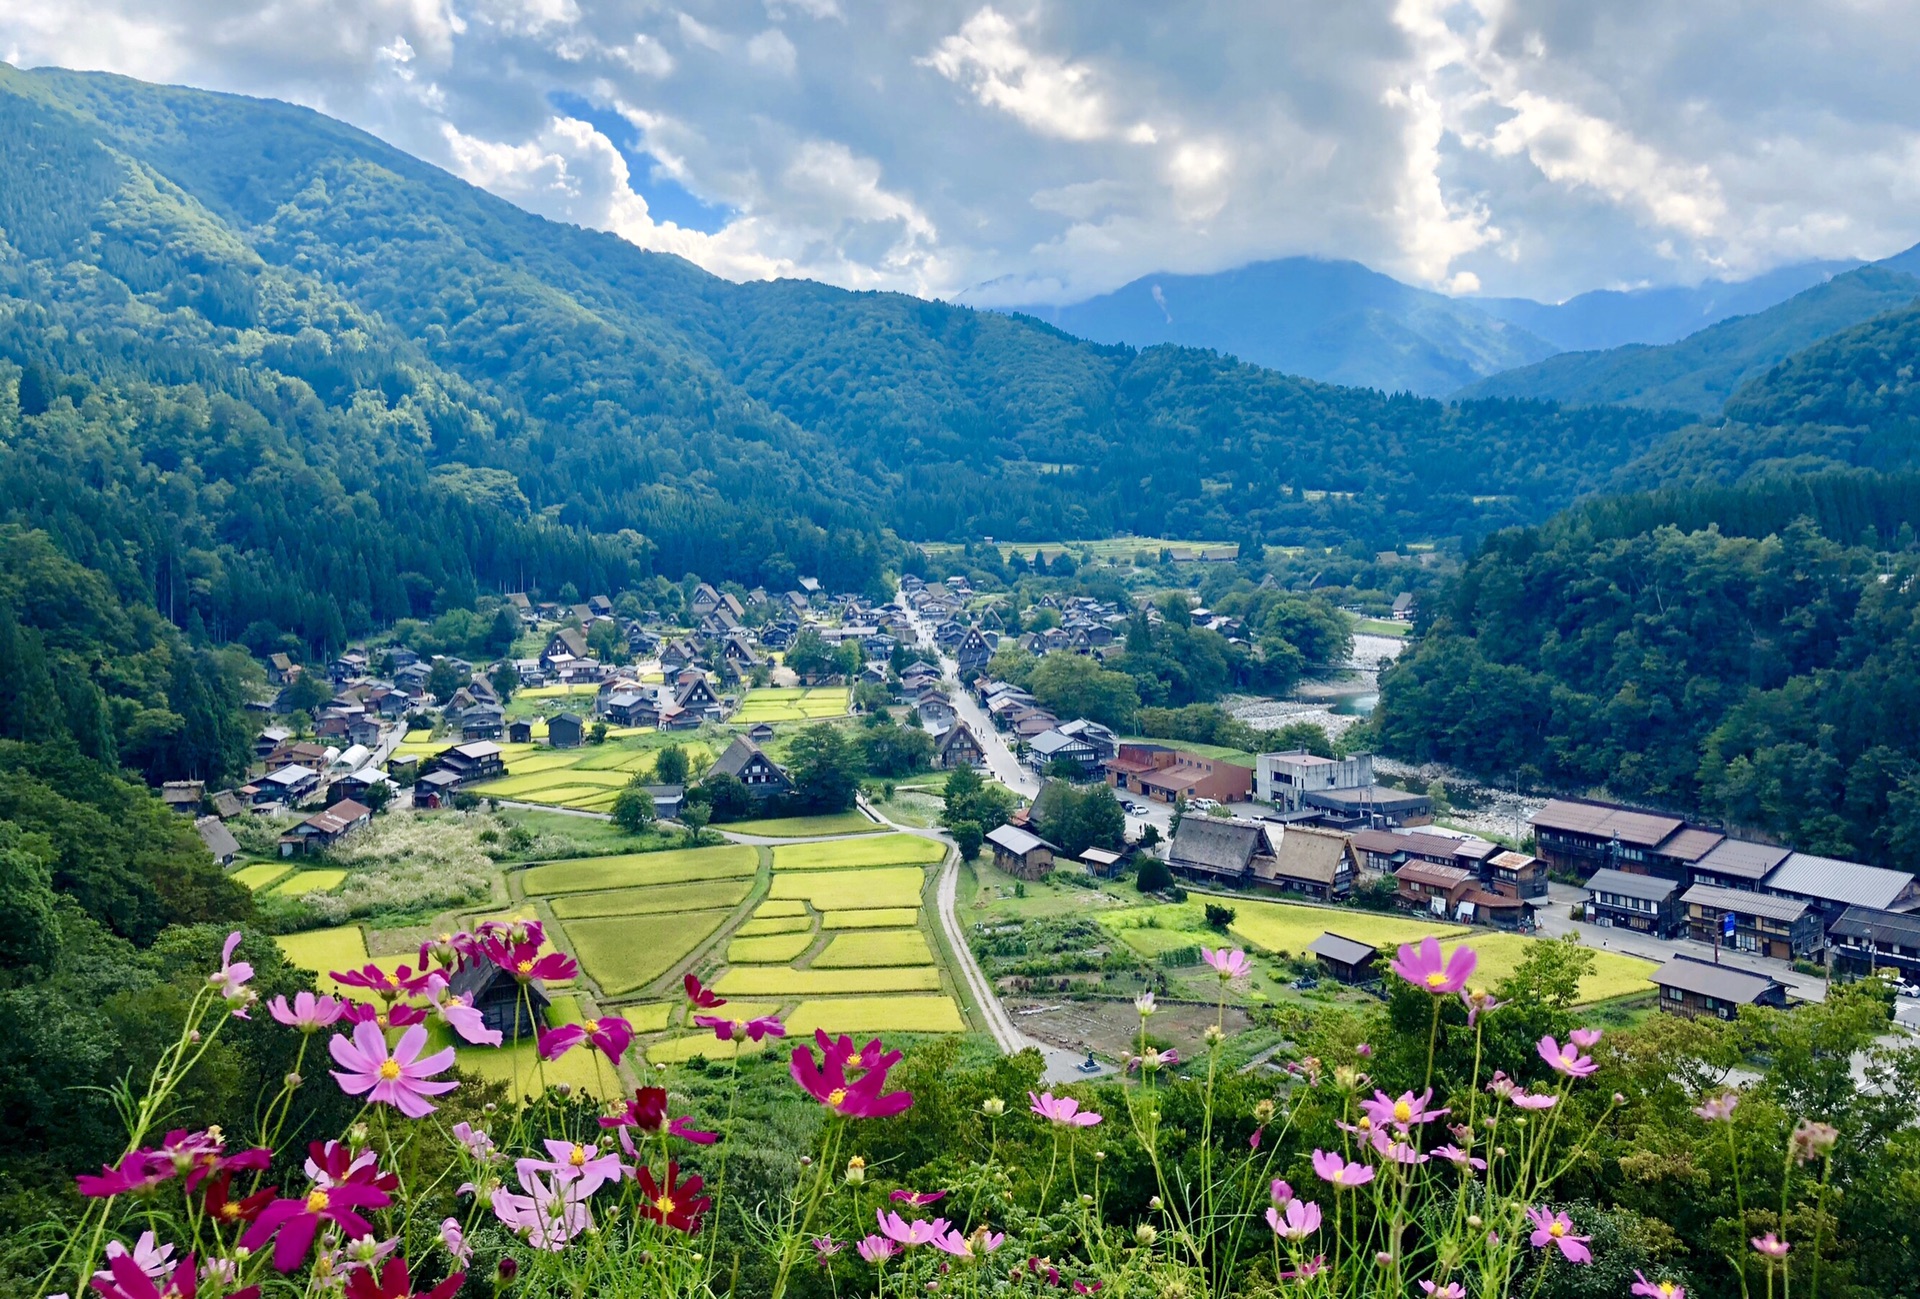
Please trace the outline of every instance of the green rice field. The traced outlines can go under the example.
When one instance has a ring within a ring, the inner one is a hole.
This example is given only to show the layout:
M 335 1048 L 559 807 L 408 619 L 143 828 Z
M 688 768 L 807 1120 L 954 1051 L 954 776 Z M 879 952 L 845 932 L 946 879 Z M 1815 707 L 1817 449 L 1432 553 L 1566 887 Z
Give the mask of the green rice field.
M 918 908 L 891 907 L 874 909 L 829 911 L 822 917 L 822 928 L 828 930 L 884 929 L 911 926 L 917 922 Z
M 813 931 L 809 930 L 771 935 L 736 937 L 727 946 L 726 959 L 731 963 L 771 963 L 794 960 L 815 942 Z
M 609 892 L 561 895 L 552 901 L 553 914 L 561 920 L 607 916 L 681 912 L 734 907 L 745 900 L 753 885 L 751 876 L 735 878 L 626 889 Z
M 676 1004 L 670 1003 L 651 1003 L 623 1007 L 617 1012 L 629 1021 L 637 1033 L 643 1033 L 663 1031 L 669 1026 Z
M 762 688 L 749 691 L 730 721 L 743 724 L 811 721 L 843 716 L 848 712 L 851 691 L 845 687 L 818 687 L 814 688 Z
M 731 1061 L 737 1054 L 744 1057 L 761 1054 L 780 1045 L 779 1039 L 766 1039 L 758 1043 L 747 1041 L 732 1043 L 719 1041 L 711 1032 L 703 1030 L 683 1038 L 644 1046 L 644 1055 L 650 1065 L 683 1063 L 697 1056 L 716 1061 Z
M 907 967 L 880 969 L 798 971 L 782 966 L 738 966 L 730 968 L 713 986 L 723 996 L 801 997 L 924 991 L 937 991 L 940 987 L 938 970 L 932 967 Z
M 834 869 L 937 863 L 945 857 L 947 847 L 939 841 L 915 835 L 892 833 L 858 840 L 815 842 L 779 845 L 772 850 L 774 872 Z
M 619 997 L 651 984 L 702 945 L 719 927 L 730 913 L 718 910 L 670 915 L 617 916 L 566 921 L 565 930 L 584 973 L 598 985 L 606 997 Z
M 829 870 L 776 873 L 773 878 L 770 896 L 775 899 L 807 901 L 817 910 L 829 911 L 865 908 L 918 908 L 925 877 L 921 867 L 879 867 L 849 870 Z
M 804 915 L 794 916 L 780 916 L 763 919 L 752 919 L 742 924 L 734 931 L 736 937 L 751 937 L 791 933 L 801 931 L 812 931 L 812 919 Z
M 964 1031 L 965 1025 L 958 1006 L 945 994 L 858 997 L 826 997 L 802 1001 L 786 1020 L 791 1034 L 809 1034 L 817 1028 L 833 1033 L 904 1032 L 950 1033 Z
M 347 871 L 340 869 L 299 870 L 273 887 L 271 893 L 284 896 L 296 896 L 318 892 L 325 892 L 340 886 L 347 879 Z
M 233 871 L 230 877 L 252 891 L 257 892 L 280 880 L 290 872 L 291 868 L 281 863 L 256 863 Z
M 924 934 L 917 929 L 895 930 L 857 930 L 837 933 L 825 951 L 812 962 L 812 969 L 885 967 L 931 965 L 935 961 Z
M 1582 980 L 1577 1000 L 1581 1004 L 1654 991 L 1648 976 L 1658 968 L 1658 963 L 1607 950 L 1596 950 L 1594 971 Z M 1490 988 L 1514 972 L 1530 945 L 1543 940 L 1519 934 L 1480 932 L 1465 940 L 1476 952 L 1478 960 L 1472 986 Z M 1442 946 L 1449 954 L 1459 943 L 1447 942 Z
M 580 859 L 533 867 L 520 875 L 524 891 L 531 896 L 701 881 L 752 875 L 757 867 L 757 851 L 749 845 L 727 845 L 722 847 L 668 850 L 660 852 Z
M 768 900 L 762 902 L 753 913 L 753 919 L 758 920 L 780 917 L 803 917 L 807 915 L 807 908 L 803 902 L 792 900 Z
M 763 819 L 728 823 L 722 828 L 732 832 L 769 838 L 805 838 L 830 835 L 881 834 L 887 830 L 886 826 L 876 823 L 856 810 L 837 814 Z
M 495 1048 L 467 1045 L 453 1041 L 443 1029 L 437 1029 L 428 1049 L 437 1050 L 446 1045 L 456 1046 L 456 1066 L 465 1074 L 505 1084 L 511 1090 L 517 1078 L 522 1091 L 530 1098 L 537 1097 L 545 1087 L 564 1082 L 595 1099 L 613 1099 L 623 1094 L 623 1087 L 616 1074 L 595 1051 L 574 1050 L 559 1059 L 543 1063 L 538 1060 L 532 1038 Z M 552 1027 L 581 1022 L 582 1015 L 575 996 L 553 997 L 547 1020 Z

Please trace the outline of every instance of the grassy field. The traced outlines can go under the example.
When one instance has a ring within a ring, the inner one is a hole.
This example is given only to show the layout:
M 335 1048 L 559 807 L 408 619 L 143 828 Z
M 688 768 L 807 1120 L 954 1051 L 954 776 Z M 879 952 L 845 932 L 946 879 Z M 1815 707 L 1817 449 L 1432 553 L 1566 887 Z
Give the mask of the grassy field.
M 1403 638 L 1407 637 L 1412 629 L 1410 624 L 1397 621 L 1351 616 L 1352 629 L 1355 634 L 1361 634 Z
M 807 950 L 814 943 L 814 934 L 809 930 L 770 935 L 735 937 L 727 946 L 726 959 L 732 963 L 773 963 L 791 961 Z
M 730 908 L 742 902 L 754 886 L 751 877 L 736 878 L 619 890 L 605 893 L 571 894 L 558 897 L 552 903 L 554 915 L 561 920 L 622 915 L 634 915 Z
M 729 969 L 713 986 L 722 996 L 801 997 L 940 990 L 938 971 L 931 967 L 905 967 L 882 969 L 798 971 L 782 966 L 740 966 Z
M 669 915 L 609 917 L 568 921 L 564 927 L 585 974 L 596 982 L 607 997 L 616 997 L 631 993 L 655 981 L 707 940 L 730 913 L 716 910 Z
M 786 1020 L 790 1033 L 807 1034 L 818 1028 L 834 1033 L 903 1032 L 961 1032 L 966 1028 L 956 1004 L 946 995 L 905 995 L 874 997 L 829 997 L 802 1001 Z
M 918 914 L 917 908 L 899 907 L 884 907 L 864 910 L 828 910 L 822 919 L 822 928 L 826 930 L 851 930 L 896 928 L 914 925 Z
M 805 838 L 831 835 L 880 834 L 888 828 L 876 823 L 857 811 L 829 815 L 763 819 L 728 823 L 720 828 L 738 833 L 771 838 Z
M 1595 971 L 1582 980 L 1578 1001 L 1583 1004 L 1654 990 L 1648 976 L 1659 967 L 1657 963 L 1606 950 L 1595 950 Z M 1515 970 L 1531 944 L 1542 941 L 1519 934 L 1482 932 L 1463 940 L 1474 949 L 1479 958 L 1473 981 L 1474 986 L 1492 987 Z M 1459 944 L 1447 943 L 1442 945 L 1449 954 Z
M 762 688 L 749 691 L 730 720 L 743 725 L 759 723 L 796 722 L 824 719 L 846 715 L 850 700 L 850 690 L 845 687 L 819 687 L 815 688 Z
M 1270 951 L 1298 955 L 1323 932 L 1330 931 L 1389 951 L 1404 943 L 1415 942 L 1429 934 L 1442 938 L 1464 932 L 1461 926 L 1441 924 L 1422 918 L 1234 899 L 1236 918 L 1231 928 L 1233 934 Z
M 861 908 L 918 908 L 925 878 L 921 867 L 885 867 L 832 871 L 802 871 L 774 875 L 770 897 L 777 899 L 801 899 L 822 911 L 847 910 Z
M 753 920 L 759 920 L 783 917 L 804 917 L 808 914 L 805 903 L 797 900 L 765 900 L 753 912 Z
M 698 741 L 661 735 L 654 731 L 622 728 L 611 732 L 608 743 L 561 750 L 530 744 L 502 744 L 503 758 L 508 770 L 506 777 L 473 785 L 473 792 L 498 798 L 555 805 L 581 810 L 603 812 L 610 810 L 615 796 L 634 776 L 648 776 L 653 770 L 658 750 L 671 741 L 685 746 L 696 770 L 713 758 L 708 746 Z M 459 742 L 450 738 L 415 745 L 410 739 L 398 751 L 426 756 Z
M 324 892 L 339 887 L 348 878 L 345 870 L 329 868 L 325 869 L 298 871 L 273 887 L 271 892 L 278 895 L 295 896 L 318 892 Z
M 938 841 L 918 836 L 897 833 L 844 842 L 816 842 L 779 845 L 772 850 L 774 872 L 926 864 L 942 861 L 947 847 Z
M 883 967 L 930 965 L 935 962 L 923 932 L 917 929 L 894 930 L 855 930 L 838 933 L 824 952 L 812 962 L 812 969 Z
M 812 920 L 804 915 L 791 916 L 779 916 L 762 919 L 750 919 L 734 931 L 736 937 L 750 937 L 792 933 L 805 930 L 810 931 L 813 926 Z
M 630 1022 L 637 1033 L 664 1031 L 669 1025 L 676 1003 L 651 1003 L 624 1007 L 618 1012 Z
M 362 930 L 356 924 L 279 936 L 276 941 L 286 959 L 299 968 L 317 972 L 324 978 L 328 971 L 357 968 L 367 963 L 369 956 Z
M 529 868 L 521 875 L 524 891 L 529 895 L 545 895 L 710 880 L 752 875 L 757 865 L 757 851 L 749 845 L 727 845 L 722 847 L 679 850 L 573 860 Z
M 252 891 L 257 892 L 280 880 L 290 872 L 291 868 L 281 863 L 256 863 L 233 871 L 230 877 Z

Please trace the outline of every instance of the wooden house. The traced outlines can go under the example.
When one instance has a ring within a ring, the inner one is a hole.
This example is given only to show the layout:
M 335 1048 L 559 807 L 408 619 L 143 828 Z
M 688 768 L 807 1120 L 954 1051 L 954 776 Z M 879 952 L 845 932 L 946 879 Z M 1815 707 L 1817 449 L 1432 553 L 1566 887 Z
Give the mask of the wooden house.
M 728 748 L 715 763 L 711 773 L 724 773 L 736 777 L 757 800 L 765 800 L 784 796 L 792 791 L 792 783 L 786 772 L 769 758 L 753 741 L 743 736 L 736 736 Z
M 514 1041 L 545 1026 L 550 1000 L 540 979 L 530 980 L 524 987 L 507 971 L 484 959 L 468 958 L 454 972 L 449 982 L 449 994 L 469 1003 L 481 1016 L 485 1029 L 501 1032 L 506 1041 Z
M 1786 987 L 1770 976 L 1726 965 L 1719 965 L 1682 955 L 1675 957 L 1648 977 L 1657 989 L 1660 1010 L 1690 1018 L 1708 1016 L 1728 1020 L 1735 1019 L 1741 1006 L 1766 1006 L 1785 1008 Z
M 1058 847 L 1027 830 L 1009 824 L 1000 826 L 985 836 L 986 842 L 993 847 L 995 867 L 1018 879 L 1038 880 L 1051 871 Z

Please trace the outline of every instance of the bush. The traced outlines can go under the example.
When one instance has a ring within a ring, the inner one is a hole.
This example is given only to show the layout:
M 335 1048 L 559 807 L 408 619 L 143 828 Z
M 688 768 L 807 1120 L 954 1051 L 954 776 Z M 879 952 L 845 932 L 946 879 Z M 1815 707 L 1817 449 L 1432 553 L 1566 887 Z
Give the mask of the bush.
M 1224 933 L 1236 918 L 1236 912 L 1234 908 L 1207 902 L 1204 909 L 1207 926 Z
M 984 840 L 982 829 L 976 821 L 961 821 L 948 828 L 959 850 L 962 859 L 971 862 L 977 858 Z
M 1165 891 L 1173 886 L 1174 880 L 1171 872 L 1164 861 L 1156 857 L 1148 856 L 1142 858 L 1136 876 L 1136 888 L 1143 893 L 1155 893 Z

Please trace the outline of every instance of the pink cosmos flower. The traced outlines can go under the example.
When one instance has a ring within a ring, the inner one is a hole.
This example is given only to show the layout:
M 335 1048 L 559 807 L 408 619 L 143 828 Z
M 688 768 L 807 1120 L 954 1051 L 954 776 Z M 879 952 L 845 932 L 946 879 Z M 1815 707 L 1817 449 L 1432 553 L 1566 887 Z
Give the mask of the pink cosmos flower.
M 194 1255 L 188 1254 L 164 1279 L 151 1277 L 142 1271 L 131 1256 L 124 1254 L 108 1258 L 108 1272 L 92 1278 L 92 1285 L 103 1299 L 194 1299 L 198 1284 Z M 227 1299 L 257 1299 L 260 1286 L 254 1285 L 227 1295 Z
M 1311 1156 L 1313 1169 L 1318 1176 L 1337 1187 L 1344 1189 L 1356 1188 L 1372 1181 L 1375 1176 L 1375 1169 L 1365 1165 L 1347 1162 L 1337 1153 L 1316 1149 Z
M 893 1202 L 904 1203 L 916 1208 L 923 1207 L 936 1203 L 945 1197 L 946 1191 L 922 1193 L 904 1189 L 896 1189 L 890 1193 L 889 1197 Z
M 268 1204 L 240 1241 L 249 1250 L 257 1251 L 277 1233 L 272 1263 L 282 1273 L 290 1273 L 300 1266 L 322 1224 L 333 1224 L 350 1240 L 371 1234 L 371 1227 L 359 1210 L 384 1208 L 391 1203 L 391 1195 L 368 1180 L 316 1186 L 303 1197 L 280 1199 Z
M 757 1043 L 768 1037 L 785 1037 L 785 1028 L 776 1016 L 766 1016 L 743 1020 L 715 1016 L 699 1015 L 692 1018 L 696 1026 L 712 1030 L 717 1040 L 725 1042 L 736 1042 L 746 1037 Z
M 1322 1219 L 1321 1211 L 1317 1203 L 1306 1202 L 1296 1199 L 1290 1199 L 1286 1202 L 1284 1214 L 1279 1208 L 1269 1207 L 1266 1211 L 1266 1220 L 1277 1237 L 1291 1241 L 1299 1241 L 1318 1230 Z
M 1203 946 L 1201 950 L 1203 961 L 1209 966 L 1214 969 L 1222 980 L 1229 980 L 1246 975 L 1251 968 L 1246 953 L 1242 950 L 1236 949 L 1229 951 L 1225 949 L 1216 950 Z
M 427 1016 L 425 1010 L 402 1003 L 380 1004 L 365 1002 L 347 1001 L 342 1011 L 341 1022 L 354 1025 L 365 1023 L 373 1024 L 377 1029 L 402 1028 L 424 1022 Z
M 533 1247 L 553 1252 L 563 1250 L 569 1241 L 592 1227 L 592 1217 L 579 1181 L 551 1181 L 529 1169 L 520 1171 L 520 1181 L 525 1194 L 516 1194 L 503 1187 L 495 1187 L 490 1202 L 497 1218 L 513 1232 L 523 1235 Z
M 983 1225 L 970 1235 L 964 1235 L 956 1228 L 936 1237 L 929 1242 L 941 1251 L 958 1258 L 970 1260 L 978 1256 L 991 1253 L 998 1249 L 1005 1239 L 1004 1233 L 993 1233 Z
M 1634 1296 L 1642 1296 L 1646 1299 L 1685 1299 L 1685 1289 L 1671 1281 L 1663 1281 L 1656 1283 L 1648 1282 L 1643 1273 L 1635 1270 L 1636 1283 L 1631 1287 L 1630 1293 Z
M 1450 1282 L 1444 1285 L 1438 1285 L 1428 1280 L 1421 1280 L 1420 1286 L 1429 1299 L 1465 1299 L 1465 1291 L 1458 1282 Z
M 1276 1179 L 1271 1182 L 1270 1190 L 1271 1198 L 1276 1205 L 1283 1206 L 1295 1198 L 1291 1187 L 1285 1180 Z
M 1730 1121 L 1739 1099 L 1736 1093 L 1728 1092 L 1717 1097 L 1708 1099 L 1692 1111 L 1706 1121 Z
M 463 958 L 477 950 L 477 943 L 469 933 L 443 933 L 421 943 L 418 952 L 418 960 L 421 967 L 425 970 L 430 960 L 443 970 L 453 970 Z
M 578 966 L 574 958 L 557 951 L 540 955 L 540 938 L 511 943 L 498 937 L 489 937 L 481 944 L 481 952 L 486 958 L 524 983 L 535 979 L 558 981 L 569 980 L 578 977 Z
M 330 976 L 342 987 L 358 987 L 374 992 L 390 1002 L 404 996 L 414 996 L 425 990 L 427 974 L 424 970 L 417 975 L 407 966 L 403 965 L 391 973 L 381 969 L 377 964 L 369 963 L 359 970 L 333 971 Z
M 1467 1022 L 1469 1027 L 1476 1026 L 1479 1016 L 1504 1004 L 1488 993 L 1480 990 L 1463 990 L 1459 995 L 1463 1004 L 1467 1010 Z
M 457 1266 L 463 1269 L 470 1264 L 472 1256 L 472 1247 L 466 1240 L 458 1219 L 449 1216 L 441 1224 L 440 1233 L 442 1244 Z
M 483 1015 L 473 1007 L 469 1000 L 452 994 L 447 980 L 437 971 L 427 977 L 426 994 L 435 1018 L 447 1024 L 468 1043 L 497 1047 L 503 1042 L 503 1031 L 486 1029 Z
M 1384 1130 L 1375 1130 L 1370 1140 L 1372 1148 L 1387 1161 L 1404 1165 L 1410 1165 L 1428 1162 L 1429 1156 L 1421 1153 L 1405 1141 L 1390 1139 Z
M 1535 1094 L 1517 1090 L 1510 1094 L 1509 1099 L 1516 1107 L 1526 1110 L 1542 1110 L 1550 1108 L 1557 1104 L 1557 1097 L 1552 1095 Z
M 148 1192 L 174 1176 L 176 1172 L 171 1162 L 148 1151 L 136 1151 L 125 1154 L 116 1165 L 103 1166 L 99 1175 L 80 1175 L 76 1177 L 77 1188 L 84 1197 L 102 1198 Z
M 1587 1028 L 1577 1028 L 1570 1031 L 1569 1038 L 1573 1045 L 1582 1050 L 1589 1050 L 1600 1041 L 1603 1035 L 1602 1030 Z
M 843 1243 L 836 1241 L 830 1236 L 811 1239 L 811 1244 L 815 1248 L 817 1259 L 823 1266 L 827 1266 L 827 1260 L 841 1252 L 844 1247 Z
M 1290 1270 L 1282 1273 L 1280 1278 L 1288 1280 L 1306 1280 L 1315 1277 L 1325 1268 L 1326 1262 L 1324 1255 L 1318 1255 L 1302 1264 L 1298 1269 Z
M 345 1013 L 345 1003 L 333 997 L 303 990 L 296 994 L 291 1006 L 284 995 L 275 997 L 269 1004 L 269 1011 L 277 1022 L 309 1034 L 332 1025 Z
M 527 1185 L 531 1173 L 550 1173 L 555 1183 L 577 1182 L 579 1196 L 589 1197 L 604 1184 L 618 1181 L 621 1176 L 621 1166 L 617 1155 L 611 1153 L 601 1154 L 597 1146 L 547 1138 L 543 1143 L 549 1154 L 547 1161 L 524 1158 L 516 1161 L 516 1173 L 523 1185 Z
M 455 1125 L 452 1132 L 456 1139 L 474 1159 L 482 1163 L 492 1163 L 500 1156 L 491 1137 L 486 1131 L 474 1128 L 464 1121 Z
M 1376 1090 L 1372 1099 L 1361 1101 L 1361 1107 L 1376 1128 L 1391 1125 L 1404 1134 L 1412 1125 L 1429 1123 L 1448 1114 L 1451 1110 L 1444 1108 L 1436 1110 L 1428 1108 L 1432 1099 L 1432 1091 L 1430 1087 L 1417 1097 L 1409 1090 L 1396 1099 L 1390 1099 L 1384 1092 Z
M 908 1091 L 884 1093 L 887 1073 L 900 1054 L 892 1052 L 882 1057 L 883 1066 L 869 1070 L 857 1080 L 849 1081 L 846 1074 L 846 1061 L 831 1054 L 817 1066 L 811 1048 L 799 1047 L 794 1050 L 790 1064 L 791 1077 L 812 1097 L 835 1112 L 851 1118 L 889 1118 L 910 1108 L 913 1097 Z
M 1530 1244 L 1535 1248 L 1543 1248 L 1550 1244 L 1557 1247 L 1566 1261 L 1576 1264 L 1591 1263 L 1591 1252 L 1586 1246 L 1592 1237 L 1575 1235 L 1573 1224 L 1564 1211 L 1549 1214 L 1545 1208 L 1530 1208 L 1525 1212 L 1534 1229 L 1530 1236 Z
M 1778 1238 L 1775 1233 L 1770 1231 L 1762 1237 L 1751 1238 L 1750 1244 L 1759 1253 L 1766 1257 L 1776 1260 L 1785 1258 L 1791 1248 L 1789 1243 Z
M 170 1276 L 176 1266 L 173 1257 L 176 1248 L 171 1244 L 159 1245 L 153 1232 L 149 1230 L 142 1233 L 131 1250 L 117 1240 L 108 1242 L 105 1249 L 107 1261 L 123 1256 L 131 1258 L 137 1268 L 151 1280 L 160 1281 Z M 110 1271 L 95 1272 L 93 1279 L 96 1283 L 113 1279 Z
M 877 1265 L 900 1252 L 901 1246 L 883 1236 L 877 1235 L 868 1235 L 855 1246 L 862 1260 Z
M 1580 1078 L 1586 1077 L 1597 1071 L 1598 1065 L 1588 1056 L 1582 1054 L 1579 1045 L 1571 1040 L 1563 1047 L 1551 1034 L 1541 1038 L 1537 1044 L 1538 1055 L 1554 1070 L 1569 1077 Z
M 898 1213 L 876 1209 L 876 1218 L 881 1234 L 893 1241 L 905 1246 L 915 1246 L 931 1243 L 948 1230 L 948 1221 L 943 1218 L 905 1222 Z
M 1410 945 L 1401 945 L 1398 958 L 1390 962 L 1390 968 L 1407 982 L 1435 995 L 1451 995 L 1461 991 L 1477 966 L 1477 955 L 1474 950 L 1463 945 L 1456 948 L 1451 957 L 1444 957 L 1438 940 L 1431 935 L 1422 939 L 1417 949 Z
M 329 1040 L 329 1049 L 340 1069 L 331 1072 L 347 1095 L 366 1095 L 370 1102 L 391 1105 L 408 1118 L 422 1118 L 436 1109 L 425 1097 L 453 1091 L 457 1084 L 452 1080 L 434 1081 L 431 1076 L 452 1067 L 456 1053 L 449 1047 L 422 1060 L 421 1054 L 427 1043 L 427 1031 L 419 1025 L 409 1026 L 396 1045 L 389 1050 L 379 1029 L 369 1023 L 356 1024 L 352 1040 L 338 1034 Z
M 1483 1171 L 1487 1166 L 1485 1160 L 1471 1156 L 1468 1152 L 1453 1144 L 1447 1144 L 1435 1148 L 1432 1152 L 1433 1156 L 1447 1160 L 1463 1168 L 1469 1167 Z
M 1075 1127 L 1088 1127 L 1099 1124 L 1103 1118 L 1101 1114 L 1090 1111 L 1082 1112 L 1078 1100 L 1068 1097 L 1055 1097 L 1050 1091 L 1039 1095 L 1029 1092 L 1031 1113 L 1055 1123 Z
M 558 1058 L 577 1045 L 587 1042 L 600 1051 L 616 1066 L 634 1039 L 634 1032 L 628 1019 L 616 1016 L 607 1016 L 537 1033 L 537 1050 L 542 1059 L 552 1060 Z
M 208 984 L 217 989 L 234 1017 L 248 1019 L 247 1009 L 257 998 L 257 994 L 245 986 L 255 973 L 250 963 L 233 961 L 232 956 L 242 940 L 241 931 L 233 931 L 226 940 L 222 952 L 222 964 L 220 969 L 208 975 Z

